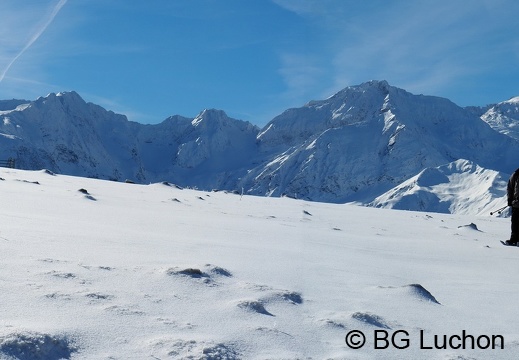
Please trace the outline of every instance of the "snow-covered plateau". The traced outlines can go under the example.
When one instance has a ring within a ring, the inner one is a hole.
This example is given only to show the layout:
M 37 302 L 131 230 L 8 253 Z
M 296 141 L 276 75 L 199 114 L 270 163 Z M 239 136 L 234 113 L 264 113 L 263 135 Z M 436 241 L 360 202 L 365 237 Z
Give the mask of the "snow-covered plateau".
M 142 184 L 166 181 L 186 187 L 209 191 L 213 189 L 235 191 L 243 194 L 278 197 L 287 196 L 299 199 L 332 203 L 353 203 L 387 208 L 478 215 L 486 214 L 504 201 L 504 185 L 510 175 L 519 165 L 518 98 L 483 107 L 460 107 L 445 98 L 413 94 L 390 85 L 385 81 L 370 81 L 359 85 L 348 87 L 325 100 L 313 101 L 299 108 L 288 109 L 273 119 L 261 129 L 251 123 L 230 118 L 221 110 L 204 110 L 194 118 L 172 116 L 158 124 L 146 125 L 128 121 L 126 117 L 85 102 L 75 91 L 51 94 L 33 101 L 13 100 L 0 101 L 0 160 L 15 159 L 17 168 L 28 170 L 49 169 L 55 173 L 120 181 L 129 180 Z
M 54 174 L 50 171 L 0 170 L 0 288 L 0 359 L 435 359 L 515 359 L 519 350 L 519 309 L 517 299 L 519 248 L 505 247 L 498 242 L 509 237 L 510 220 L 496 217 L 392 210 L 273 197 L 241 195 L 223 191 L 207 192 L 185 189 L 170 183 L 134 184 Z M 453 167 L 420 174 L 415 180 L 416 186 L 437 186 L 456 171 Z M 474 166 L 467 170 L 492 177 Z

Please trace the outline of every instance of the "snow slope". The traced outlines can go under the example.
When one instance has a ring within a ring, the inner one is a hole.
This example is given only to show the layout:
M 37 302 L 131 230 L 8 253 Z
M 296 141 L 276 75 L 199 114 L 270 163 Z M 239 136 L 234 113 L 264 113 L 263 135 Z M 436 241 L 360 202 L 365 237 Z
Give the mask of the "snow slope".
M 518 307 L 515 303 L 519 250 L 498 244 L 509 235 L 509 220 L 484 216 L 434 214 L 312 202 L 291 199 L 243 196 L 222 192 L 202 192 L 179 188 L 169 183 L 139 185 L 59 175 L 49 172 L 0 169 L 0 224 L 0 304 L 0 359 L 423 359 L 514 359 L 519 348 Z M 504 349 L 471 349 L 456 348 L 463 331 L 477 339 L 502 336 Z M 353 330 L 363 331 L 367 339 L 363 349 L 349 349 L 344 338 Z M 374 339 L 384 331 L 395 335 L 396 345 L 402 347 L 406 337 L 410 344 L 406 349 L 382 348 L 384 343 Z M 454 337 L 448 349 L 436 349 L 434 335 Z
M 430 211 L 442 213 L 473 214 L 484 215 L 507 204 L 506 191 L 508 178 L 493 170 L 485 169 L 467 160 L 458 160 L 449 164 L 433 168 L 426 168 L 417 175 L 405 181 L 401 184 L 375 199 L 369 206 L 397 209 L 421 211 Z

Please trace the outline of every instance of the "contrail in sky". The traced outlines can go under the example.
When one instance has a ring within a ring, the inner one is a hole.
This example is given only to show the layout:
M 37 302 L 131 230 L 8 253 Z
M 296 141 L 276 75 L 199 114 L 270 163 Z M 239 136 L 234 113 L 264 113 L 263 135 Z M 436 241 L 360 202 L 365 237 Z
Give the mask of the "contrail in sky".
M 52 12 L 47 20 L 30 39 L 20 52 L 16 55 L 0 74 L 0 82 L 2 82 L 6 74 L 14 63 L 21 57 L 26 50 L 30 48 L 35 41 L 39 38 L 46 29 L 52 22 L 62 7 L 66 4 L 67 0 L 59 0 L 59 1 L 54 8 Z

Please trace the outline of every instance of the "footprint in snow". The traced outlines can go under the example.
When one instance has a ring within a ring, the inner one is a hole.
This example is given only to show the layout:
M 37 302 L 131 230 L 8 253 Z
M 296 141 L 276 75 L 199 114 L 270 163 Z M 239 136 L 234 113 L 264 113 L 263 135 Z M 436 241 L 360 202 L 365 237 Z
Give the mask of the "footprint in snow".
M 92 300 L 110 300 L 114 298 L 114 296 L 113 295 L 98 293 L 89 293 L 84 296 Z
M 115 269 L 113 267 L 105 266 L 98 266 L 98 269 L 100 270 L 111 271 Z
M 46 259 L 39 259 L 37 260 L 43 262 L 48 263 L 70 263 L 67 261 L 61 260 L 49 258 L 44 258 Z
M 107 311 L 113 312 L 119 315 L 125 316 L 134 315 L 140 316 L 145 314 L 143 311 L 139 310 L 137 306 L 126 306 L 114 305 L 106 308 L 104 309 Z
M 46 274 L 59 278 L 64 279 L 73 279 L 77 277 L 75 274 L 68 272 L 52 271 Z
M 72 300 L 72 296 L 69 294 L 60 293 L 54 292 L 56 293 L 52 293 L 44 295 L 45 297 L 45 298 L 53 300 L 65 300 L 67 301 Z

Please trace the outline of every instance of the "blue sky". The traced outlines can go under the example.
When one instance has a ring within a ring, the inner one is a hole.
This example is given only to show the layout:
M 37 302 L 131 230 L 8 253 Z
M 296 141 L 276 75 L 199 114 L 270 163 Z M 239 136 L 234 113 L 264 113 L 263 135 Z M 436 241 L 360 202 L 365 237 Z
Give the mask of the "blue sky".
M 0 8 L 0 99 L 22 98 L 31 100 L 54 92 L 75 90 L 86 100 L 126 115 L 130 120 L 146 123 L 157 123 L 174 114 L 193 117 L 206 108 L 222 109 L 230 116 L 262 126 L 285 109 L 302 106 L 309 101 L 323 99 L 346 87 L 374 79 L 383 80 L 414 93 L 447 97 L 461 106 L 491 104 L 519 95 L 519 2 L 515 0 L 365 0 L 5 0 L 1 0 Z

